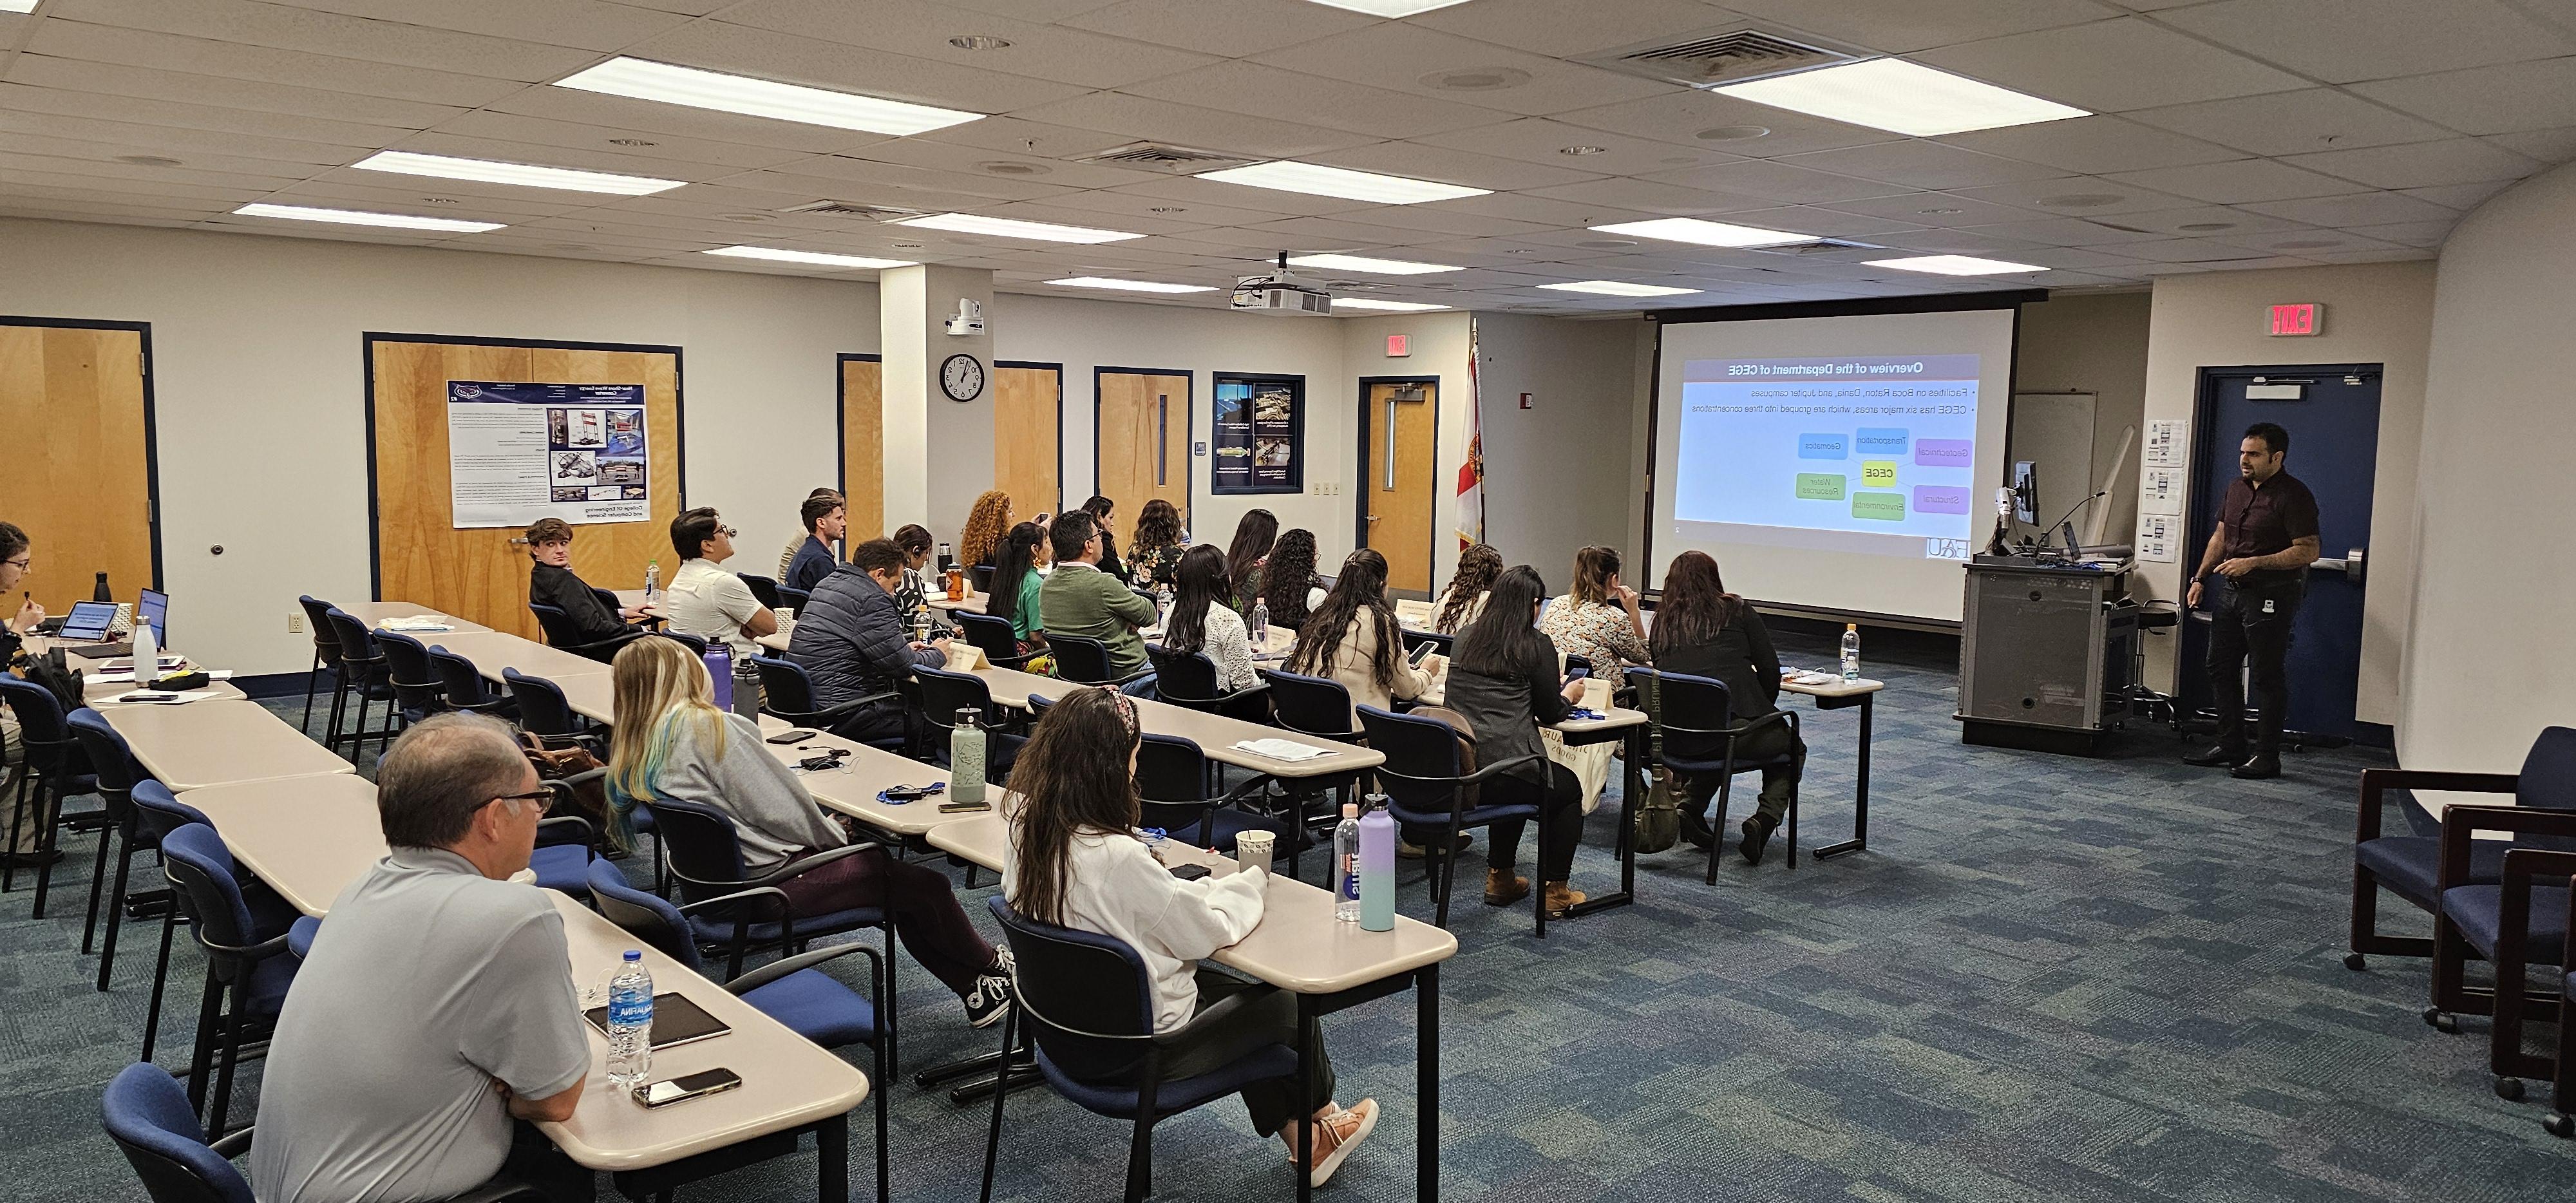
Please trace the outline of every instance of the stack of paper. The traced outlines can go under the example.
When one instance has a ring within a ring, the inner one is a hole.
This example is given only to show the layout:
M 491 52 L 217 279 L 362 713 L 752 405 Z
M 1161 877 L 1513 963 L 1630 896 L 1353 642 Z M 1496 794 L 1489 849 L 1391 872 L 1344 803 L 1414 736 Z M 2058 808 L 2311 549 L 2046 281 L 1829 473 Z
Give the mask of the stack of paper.
M 454 627 L 446 616 L 434 614 L 422 614 L 384 620 L 378 624 L 378 629 L 404 633 L 438 633 L 454 631 Z
M 1232 745 L 1235 749 L 1270 759 L 1292 762 L 1309 760 L 1327 755 L 1327 750 L 1278 738 L 1267 738 L 1253 741 L 1240 741 Z

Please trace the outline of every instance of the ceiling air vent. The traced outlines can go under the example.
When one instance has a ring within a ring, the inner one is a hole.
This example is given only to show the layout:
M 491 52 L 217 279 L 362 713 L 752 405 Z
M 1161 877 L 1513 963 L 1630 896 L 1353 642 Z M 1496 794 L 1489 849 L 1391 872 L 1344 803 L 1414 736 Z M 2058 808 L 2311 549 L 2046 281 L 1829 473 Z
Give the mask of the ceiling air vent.
M 1799 243 L 1745 248 L 1749 252 L 1795 256 L 1823 256 L 1855 251 L 1876 251 L 1886 249 L 1877 245 L 1830 238 L 1819 238 Z
M 819 215 L 851 218 L 868 221 L 883 222 L 921 215 L 924 210 L 872 205 L 826 199 L 776 210 L 782 214 Z
M 1247 164 L 1257 160 L 1249 157 L 1155 142 L 1138 142 L 1076 159 L 1082 163 L 1111 165 L 1179 173 L 1194 173 Z
M 1644 43 L 1578 61 L 1629 74 L 1690 87 L 1704 88 L 1853 61 L 1870 55 L 1867 51 L 1803 36 L 1796 38 L 1755 28 L 1739 28 L 1690 36 L 1678 41 Z

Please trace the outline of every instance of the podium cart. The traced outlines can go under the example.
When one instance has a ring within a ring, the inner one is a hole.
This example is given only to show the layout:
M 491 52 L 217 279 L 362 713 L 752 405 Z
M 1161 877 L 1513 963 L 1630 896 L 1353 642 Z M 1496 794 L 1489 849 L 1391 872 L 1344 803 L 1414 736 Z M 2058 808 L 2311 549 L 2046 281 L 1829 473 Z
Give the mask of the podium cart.
M 2138 607 L 2127 599 L 2128 562 L 2099 566 L 2044 560 L 2035 557 L 1979 555 L 1967 564 L 1957 717 L 1966 744 L 2085 754 L 2097 752 L 2101 736 L 2121 711 L 2107 700 L 2126 689 L 2138 633 Z

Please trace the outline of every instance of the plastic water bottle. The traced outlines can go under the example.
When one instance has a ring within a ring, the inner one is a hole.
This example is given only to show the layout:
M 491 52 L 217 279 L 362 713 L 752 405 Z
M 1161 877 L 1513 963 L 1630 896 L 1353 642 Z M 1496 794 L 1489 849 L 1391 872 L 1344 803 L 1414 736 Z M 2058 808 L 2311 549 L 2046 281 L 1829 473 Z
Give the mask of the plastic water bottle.
M 643 963 L 640 950 L 631 949 L 624 953 L 623 962 L 609 982 L 607 1010 L 608 1053 L 608 1074 L 614 1087 L 630 1090 L 643 1081 L 650 1072 L 653 982 Z
M 758 723 L 763 693 L 757 666 L 747 658 L 732 665 L 733 681 L 726 707 L 734 713 Z
M 962 707 L 957 710 L 950 738 L 950 798 L 957 805 L 983 802 L 986 790 L 986 734 L 980 726 L 980 716 L 975 707 Z
M 1369 795 L 1367 811 L 1358 823 L 1360 924 L 1365 931 L 1389 931 L 1393 928 L 1394 914 L 1396 825 L 1387 808 L 1385 795 Z
M 645 600 L 648 604 L 656 598 L 660 592 L 660 575 L 657 559 L 649 563 L 644 585 Z
M 1264 647 L 1268 639 L 1269 623 L 1269 611 L 1265 599 L 1257 600 L 1251 615 L 1248 634 L 1250 643 L 1257 649 Z
M 1168 583 L 1156 588 L 1157 628 L 1168 631 L 1169 618 L 1174 601 L 1173 589 Z
M 710 644 L 704 656 L 704 662 L 712 683 L 713 703 L 718 710 L 732 711 L 734 681 L 730 648 L 719 641 Z
M 1860 643 L 1856 624 L 1847 624 L 1846 631 L 1841 639 L 1840 654 L 1842 678 L 1847 682 L 1857 682 L 1861 677 L 1860 654 Z
M 1356 923 L 1361 917 L 1359 846 L 1361 828 L 1357 803 L 1346 803 L 1342 808 L 1342 818 L 1334 833 L 1335 916 L 1338 921 Z

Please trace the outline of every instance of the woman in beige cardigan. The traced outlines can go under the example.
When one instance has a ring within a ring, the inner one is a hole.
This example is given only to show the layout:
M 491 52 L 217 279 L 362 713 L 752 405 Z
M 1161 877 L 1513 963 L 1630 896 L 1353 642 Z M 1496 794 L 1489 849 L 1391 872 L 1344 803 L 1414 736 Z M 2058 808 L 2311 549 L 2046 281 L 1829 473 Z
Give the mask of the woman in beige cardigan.
M 1332 588 L 1301 629 L 1288 668 L 1295 673 L 1334 680 L 1344 685 L 1353 704 L 1391 710 L 1393 700 L 1415 700 L 1432 686 L 1432 674 L 1411 665 L 1404 656 L 1399 624 L 1385 594 L 1387 562 L 1379 551 L 1363 548 L 1347 556 Z

